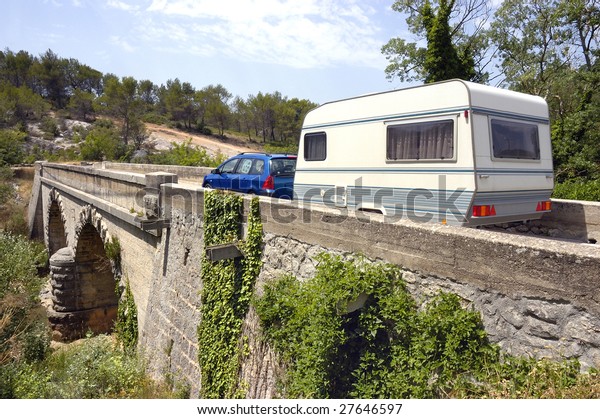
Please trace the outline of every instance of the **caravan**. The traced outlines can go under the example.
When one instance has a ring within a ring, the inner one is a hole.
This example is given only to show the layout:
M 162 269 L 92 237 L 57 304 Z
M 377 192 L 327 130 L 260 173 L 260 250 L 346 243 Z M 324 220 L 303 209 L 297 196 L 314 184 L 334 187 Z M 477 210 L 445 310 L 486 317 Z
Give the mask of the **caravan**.
M 535 219 L 550 211 L 550 197 L 553 187 L 553 174 L 548 107 L 543 98 L 459 80 L 450 80 L 399 90 L 363 96 L 324 104 L 307 113 L 302 129 L 294 183 L 295 198 L 304 204 L 321 204 L 357 210 L 378 212 L 391 217 L 469 226 Z

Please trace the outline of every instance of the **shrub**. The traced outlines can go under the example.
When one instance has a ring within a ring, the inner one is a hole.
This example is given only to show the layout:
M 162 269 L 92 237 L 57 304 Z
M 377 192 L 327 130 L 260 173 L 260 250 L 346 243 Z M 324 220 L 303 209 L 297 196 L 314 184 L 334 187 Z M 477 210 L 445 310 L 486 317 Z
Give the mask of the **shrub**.
M 553 194 L 553 198 L 592 201 L 600 201 L 600 179 L 594 180 L 569 180 L 555 185 Z
M 26 136 L 24 132 L 6 129 L 0 129 L 0 166 L 19 164 L 22 162 L 24 156 L 23 151 L 23 146 Z
M 198 147 L 199 146 L 191 146 L 191 138 L 185 142 L 180 144 L 174 144 L 171 150 L 165 151 L 149 156 L 150 162 L 154 164 L 190 166 L 212 167 L 216 167 L 225 160 L 225 156 L 219 153 L 218 155 L 214 157 L 210 156 L 206 150 Z
M 14 396 L 18 398 L 75 398 L 80 399 L 103 398 L 144 398 L 156 392 L 156 385 L 146 376 L 144 365 L 132 354 L 121 351 L 112 338 L 108 336 L 103 335 L 96 337 L 89 337 L 85 339 L 53 353 L 42 362 L 38 363 L 20 365 L 14 381 Z

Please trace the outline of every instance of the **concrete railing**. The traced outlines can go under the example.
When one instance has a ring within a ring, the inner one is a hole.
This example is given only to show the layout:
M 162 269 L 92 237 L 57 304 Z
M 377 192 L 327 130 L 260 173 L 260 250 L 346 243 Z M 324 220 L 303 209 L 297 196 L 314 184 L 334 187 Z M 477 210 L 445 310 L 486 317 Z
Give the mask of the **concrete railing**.
M 209 173 L 214 168 L 206 167 L 185 166 L 167 165 L 142 164 L 107 162 L 100 163 L 95 163 L 95 167 L 107 170 L 125 172 L 130 172 L 144 174 L 154 172 L 166 172 L 176 174 L 180 180 L 184 180 L 194 182 L 201 184 L 204 176 Z

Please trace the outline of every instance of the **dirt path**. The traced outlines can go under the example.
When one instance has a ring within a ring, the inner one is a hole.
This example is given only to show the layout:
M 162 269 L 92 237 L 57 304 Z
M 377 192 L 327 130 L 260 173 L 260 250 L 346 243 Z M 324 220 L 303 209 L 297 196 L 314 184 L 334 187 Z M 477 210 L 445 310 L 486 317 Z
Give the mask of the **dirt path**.
M 170 143 L 176 143 L 180 144 L 191 139 L 191 144 L 198 146 L 207 150 L 210 155 L 214 156 L 220 152 L 228 157 L 243 152 L 260 151 L 260 147 L 256 144 L 248 143 L 242 140 L 229 138 L 223 140 L 213 137 L 197 134 L 188 133 L 160 125 L 145 123 L 149 134 L 149 141 L 153 141 L 157 150 L 164 150 L 170 148 Z

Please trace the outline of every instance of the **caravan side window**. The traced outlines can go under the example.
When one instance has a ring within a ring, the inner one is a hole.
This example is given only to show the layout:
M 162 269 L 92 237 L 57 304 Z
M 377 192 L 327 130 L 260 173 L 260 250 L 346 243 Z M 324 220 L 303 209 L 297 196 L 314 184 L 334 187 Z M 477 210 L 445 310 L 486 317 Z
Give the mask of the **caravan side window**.
M 493 148 L 493 158 L 521 159 L 540 160 L 540 155 L 538 126 L 534 124 L 498 119 L 491 119 L 491 128 Z
M 439 120 L 433 121 L 395 125 L 388 126 L 387 131 L 387 160 L 429 160 L 452 159 L 454 154 L 454 120 Z
M 305 134 L 304 139 L 304 159 L 307 161 L 325 161 L 327 153 L 326 152 L 326 132 L 321 132 L 319 133 L 315 133 Z

